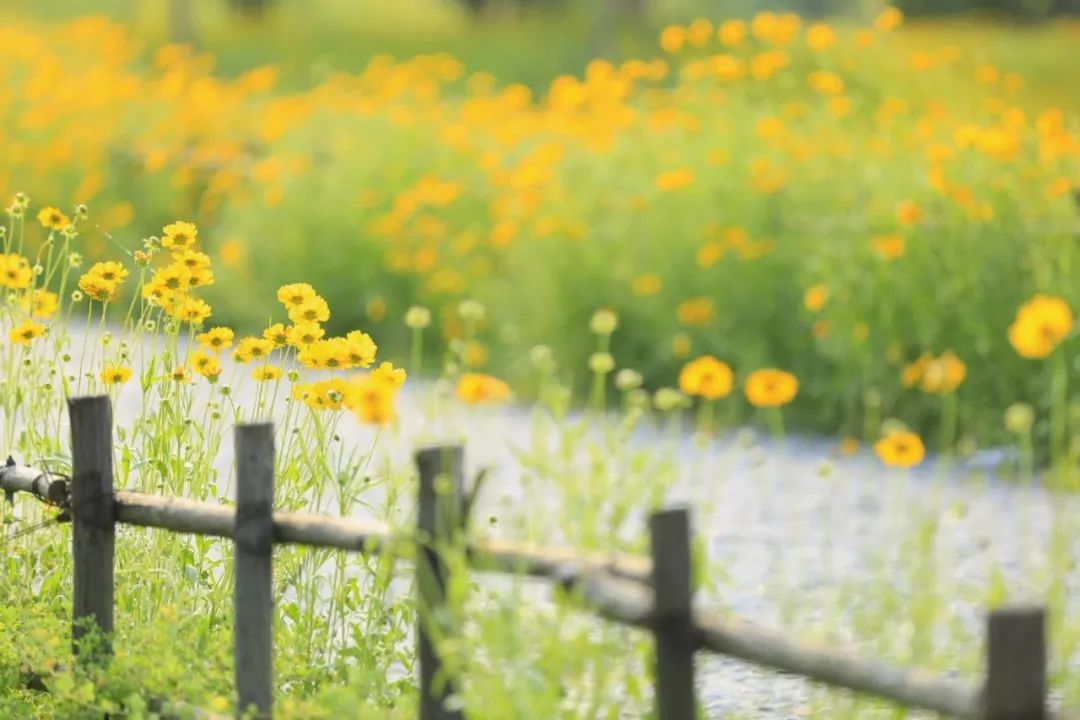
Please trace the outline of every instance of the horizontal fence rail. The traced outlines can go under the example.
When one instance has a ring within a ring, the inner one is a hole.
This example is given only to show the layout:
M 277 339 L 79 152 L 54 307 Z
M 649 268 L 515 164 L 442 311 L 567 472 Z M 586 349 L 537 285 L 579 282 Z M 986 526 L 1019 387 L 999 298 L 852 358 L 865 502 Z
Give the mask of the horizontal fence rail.
M 418 632 L 422 720 L 452 720 L 463 716 L 443 702 L 457 684 L 455 678 L 436 683 L 443 670 L 437 651 L 428 638 L 432 613 L 422 612 L 441 603 L 448 570 L 435 548 L 467 527 L 461 447 L 428 448 L 417 453 L 420 503 L 416 530 L 406 532 L 379 522 L 273 509 L 273 428 L 269 425 L 240 426 L 236 429 L 238 498 L 236 507 L 112 489 L 111 408 L 107 397 L 78 398 L 69 402 L 73 441 L 72 477 L 15 464 L 11 458 L 0 470 L 0 488 L 9 498 L 24 492 L 60 509 L 59 519 L 73 519 L 74 580 L 73 638 L 76 642 L 89 619 L 105 632 L 112 630 L 113 554 L 116 524 L 157 528 L 179 533 L 232 539 L 236 548 L 236 685 L 240 709 L 254 709 L 258 718 L 272 717 L 272 546 L 282 543 L 373 554 L 411 551 L 417 565 L 417 588 L 421 610 Z M 661 720 L 690 720 L 695 717 L 693 655 L 701 650 L 919 709 L 976 720 L 1073 720 L 1074 716 L 1051 715 L 1047 709 L 1045 620 L 1042 608 L 1009 608 L 988 614 L 986 676 L 980 686 L 798 641 L 730 617 L 691 606 L 689 512 L 670 508 L 650 518 L 652 557 L 590 552 L 504 540 L 472 539 L 464 543 L 470 564 L 475 570 L 519 574 L 552 580 L 597 615 L 609 621 L 650 631 L 656 639 L 655 669 L 657 716 Z M 436 492 L 440 480 L 448 481 L 449 492 Z

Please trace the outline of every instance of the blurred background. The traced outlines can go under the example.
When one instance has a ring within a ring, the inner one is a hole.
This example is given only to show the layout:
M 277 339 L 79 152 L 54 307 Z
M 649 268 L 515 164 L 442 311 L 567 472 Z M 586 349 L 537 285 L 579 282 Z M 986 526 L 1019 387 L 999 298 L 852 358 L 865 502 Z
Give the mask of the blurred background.
M 301 85 L 332 69 L 359 71 L 374 54 L 389 53 L 401 57 L 433 52 L 450 52 L 471 70 L 487 70 L 501 81 L 517 81 L 537 89 L 560 73 L 580 73 L 589 59 L 601 56 L 615 60 L 655 56 L 660 52 L 655 39 L 663 26 L 699 18 L 750 18 L 758 11 L 793 12 L 809 20 L 827 18 L 842 22 L 868 21 L 889 4 L 884 0 L 804 0 L 777 2 L 766 0 L 312 0 L 103 0 L 1 0 L 0 11 L 52 20 L 100 13 L 125 24 L 151 47 L 167 42 L 191 42 L 215 55 L 217 72 L 234 73 L 265 63 L 279 64 L 285 85 Z M 1049 86 L 1066 81 L 1071 55 L 1066 47 L 1040 47 L 1039 21 L 1080 15 L 1080 0 L 902 0 L 892 4 L 916 22 L 912 32 L 936 34 L 970 48 L 979 47 L 988 57 L 1034 69 L 1034 83 Z
M 612 308 L 622 319 L 611 348 L 618 366 L 639 370 L 650 388 L 673 384 L 688 358 L 713 353 L 742 371 L 769 365 L 791 370 L 801 379 L 799 402 L 788 414 L 795 427 L 874 440 L 884 418 L 898 417 L 948 446 L 993 443 L 1003 437 L 1002 412 L 1015 401 L 1045 403 L 1051 377 L 1011 348 L 1007 331 L 1018 306 L 1037 292 L 1055 293 L 1080 308 L 1080 258 L 1073 259 L 1077 226 L 1080 0 L 805 0 L 785 3 L 742 0 L 37 0 L 0 0 L 0 196 L 26 191 L 38 204 L 89 204 L 91 219 L 79 238 L 90 258 L 128 253 L 173 219 L 196 221 L 219 282 L 210 291 L 215 321 L 255 332 L 269 320 L 274 293 L 282 282 L 310 281 L 332 304 L 331 334 L 361 327 L 378 338 L 383 358 L 407 359 L 411 337 L 401 318 L 413 304 L 433 310 L 426 364 L 435 373 L 452 364 L 504 375 L 525 392 L 536 379 L 529 352 L 540 343 L 551 347 L 569 384 L 587 388 L 594 344 L 587 323 L 597 308 Z M 940 391 L 921 392 L 904 370 L 951 352 L 966 364 L 960 400 L 943 412 Z M 490 308 L 481 323 L 463 324 L 456 308 L 467 298 Z M 727 421 L 753 421 L 753 408 L 732 406 Z

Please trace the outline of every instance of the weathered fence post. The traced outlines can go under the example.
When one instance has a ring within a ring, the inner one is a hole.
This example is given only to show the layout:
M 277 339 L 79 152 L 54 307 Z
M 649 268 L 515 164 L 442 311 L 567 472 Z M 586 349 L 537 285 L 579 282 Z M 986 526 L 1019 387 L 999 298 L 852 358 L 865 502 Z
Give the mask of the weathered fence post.
M 110 637 L 113 631 L 115 522 L 114 515 L 111 402 L 106 395 L 68 399 L 68 409 L 72 435 L 72 474 L 71 491 L 74 592 L 72 637 L 75 652 L 79 653 L 80 639 L 90 632 L 102 632 L 102 644 L 95 655 L 105 657 L 111 652 Z
M 234 648 L 236 687 L 240 713 L 254 706 L 258 718 L 269 718 L 272 714 L 272 640 L 273 620 L 272 579 L 274 456 L 273 426 L 269 424 L 239 425 L 235 430 L 235 449 L 237 468 L 237 498 L 235 527 Z
M 696 709 L 694 678 L 694 643 L 691 604 L 692 595 L 689 512 L 681 508 L 661 511 L 653 514 L 649 521 L 652 567 L 652 582 L 655 596 L 656 700 L 658 720 L 694 720 Z
M 459 446 L 442 446 L 422 449 L 415 456 L 419 474 L 418 539 L 416 568 L 419 605 L 418 638 L 418 653 L 421 699 L 420 720 L 460 720 L 463 716 L 460 710 L 446 707 L 446 700 L 454 691 L 443 669 L 427 626 L 428 622 L 436 622 L 442 617 L 447 581 L 447 569 L 437 550 L 437 545 L 448 543 L 465 520 L 462 516 L 464 507 L 463 448 Z
M 1046 702 L 1046 673 L 1047 665 L 1044 610 L 1040 607 L 1015 607 L 992 611 L 988 617 L 987 658 L 986 681 L 983 698 L 983 716 L 985 720 L 1042 720 L 1047 717 Z

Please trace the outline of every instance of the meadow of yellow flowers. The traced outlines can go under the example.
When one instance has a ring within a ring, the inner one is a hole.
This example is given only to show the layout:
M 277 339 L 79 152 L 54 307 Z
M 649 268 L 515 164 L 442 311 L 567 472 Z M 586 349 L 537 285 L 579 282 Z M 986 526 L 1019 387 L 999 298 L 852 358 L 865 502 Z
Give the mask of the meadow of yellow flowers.
M 1034 407 L 1033 433 L 1067 453 L 1070 359 L 1056 347 L 1071 333 L 1078 275 L 1075 251 L 1080 142 L 1069 110 L 1018 105 L 1025 78 L 945 44 L 901 52 L 902 15 L 889 9 L 866 27 L 835 26 L 764 11 L 749 20 L 699 21 L 662 30 L 657 58 L 614 63 L 596 59 L 580 77 L 559 76 L 541 94 L 467 69 L 450 56 L 377 57 L 359 74 L 334 73 L 305 91 L 277 91 L 275 67 L 260 67 L 230 79 L 214 74 L 214 59 L 183 46 L 162 46 L 150 59 L 119 24 L 92 16 L 61 24 L 20 21 L 0 28 L 0 81 L 13 90 L 0 101 L 0 193 L 87 206 L 78 251 L 104 262 L 78 281 L 86 297 L 121 305 L 134 299 L 121 283 L 130 270 L 148 274 L 140 292 L 211 340 L 214 322 L 261 331 L 269 313 L 248 299 L 313 285 L 324 295 L 280 295 L 294 320 L 237 345 L 245 359 L 291 345 L 305 365 L 330 368 L 362 365 L 375 350 L 368 336 L 347 333 L 359 325 L 381 339 L 395 361 L 405 358 L 411 332 L 400 320 L 411 306 L 427 307 L 457 366 L 521 381 L 522 359 L 537 343 L 549 346 L 566 376 L 580 387 L 618 367 L 636 370 L 650 387 L 677 386 L 711 404 L 741 385 L 745 400 L 721 403 L 723 423 L 770 418 L 770 407 L 784 404 L 788 424 L 874 442 L 892 417 L 947 451 L 998 442 L 1007 433 L 1002 413 L 1017 402 Z M 597 365 L 593 340 L 577 330 L 600 308 L 620 319 Z M 66 221 L 61 210 L 48 210 L 28 233 L 28 258 Z M 156 268 L 137 237 L 141 228 L 166 227 L 148 247 L 170 252 L 171 262 Z M 46 282 L 22 300 L 44 308 L 59 304 Z M 25 276 L 32 260 L 9 254 L 7 272 Z M 459 310 L 463 300 L 488 308 L 471 322 Z M 210 352 L 194 368 L 208 378 L 216 368 Z M 11 332 L 29 341 L 40 329 L 32 322 Z

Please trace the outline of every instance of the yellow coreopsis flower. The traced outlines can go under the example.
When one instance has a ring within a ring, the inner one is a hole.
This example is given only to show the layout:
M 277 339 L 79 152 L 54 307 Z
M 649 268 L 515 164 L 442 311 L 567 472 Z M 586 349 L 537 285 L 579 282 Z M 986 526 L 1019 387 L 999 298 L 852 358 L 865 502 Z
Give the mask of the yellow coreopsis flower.
M 323 337 L 325 333 L 324 329 L 316 323 L 301 322 L 294 325 L 286 329 L 287 339 L 287 343 L 294 347 L 301 348 L 317 341 Z
M 345 405 L 354 412 L 360 421 L 367 424 L 386 425 L 392 422 L 396 416 L 395 406 L 397 387 L 372 373 L 354 378 L 344 388 Z
M 14 343 L 24 345 L 29 345 L 35 339 L 45 334 L 47 329 L 45 325 L 31 321 L 24 321 L 12 329 L 9 334 L 10 340 Z
M 108 365 L 103 368 L 100 375 L 102 382 L 108 385 L 121 385 L 125 383 L 130 379 L 132 372 L 129 367 L 120 365 Z
M 94 300 L 102 302 L 108 302 L 114 300 L 118 285 L 114 282 L 110 282 L 93 273 L 88 273 L 79 278 L 78 285 L 79 289 L 88 297 Z
M 57 294 L 44 289 L 39 288 L 33 290 L 32 293 L 24 294 L 20 299 L 20 304 L 22 308 L 29 311 L 32 317 L 40 319 L 49 319 L 53 317 L 59 308 L 59 299 Z
M 277 380 L 282 377 L 282 370 L 279 366 L 273 365 L 261 365 L 253 368 L 252 375 L 253 379 L 259 382 L 264 382 Z
M 731 392 L 734 381 L 734 376 L 729 366 L 713 356 L 703 356 L 686 364 L 682 369 L 679 376 L 679 389 L 685 394 L 691 396 L 699 396 L 707 400 L 714 400 L 727 396 Z
M 884 464 L 891 467 L 910 468 L 920 463 L 925 456 L 925 447 L 921 439 L 917 434 L 905 431 L 892 433 L 877 441 L 874 446 L 875 452 Z
M 284 324 L 280 323 L 276 323 L 269 326 L 263 330 L 262 337 L 272 342 L 276 348 L 284 347 L 288 344 L 289 336 L 288 330 Z
M 694 179 L 694 172 L 688 168 L 679 168 L 671 170 L 664 171 L 657 175 L 654 182 L 656 188 L 661 191 L 669 192 L 687 187 L 693 183 Z
M 0 255 L 0 286 L 11 289 L 18 290 L 29 288 L 33 278 L 33 271 L 29 262 L 26 258 L 16 254 Z
M 172 318 L 180 322 L 196 325 L 202 322 L 211 316 L 212 312 L 211 306 L 203 300 L 193 297 L 187 296 L 168 309 L 169 313 Z
M 294 283 L 281 286 L 277 292 L 277 299 L 288 309 L 300 306 L 305 302 L 316 297 L 317 293 L 311 285 L 306 283 Z
M 370 376 L 395 388 L 400 388 L 405 382 L 407 377 L 406 372 L 403 368 L 396 368 L 389 362 L 382 362 L 375 370 L 371 371 Z
M 234 331 L 226 327 L 214 327 L 195 336 L 196 341 L 203 347 L 218 354 L 232 345 L 234 338 Z
M 883 259 L 891 262 L 903 256 L 906 250 L 906 244 L 904 236 L 899 233 L 894 233 L 890 234 L 875 236 L 872 240 L 872 250 Z
M 270 341 L 260 337 L 246 337 L 239 341 L 232 357 L 238 362 L 245 363 L 253 359 L 265 357 L 271 353 L 274 348 L 274 344 Z
M 805 37 L 807 46 L 811 49 L 817 52 L 824 52 L 834 45 L 836 41 L 836 35 L 834 30 L 828 25 L 824 23 L 814 23 L 807 28 Z
M 803 301 L 806 309 L 813 313 L 820 312 L 824 307 L 828 299 L 828 288 L 822 284 L 817 284 L 812 286 L 805 292 Z
M 180 221 L 177 221 L 164 227 L 161 242 L 163 248 L 177 251 L 189 249 L 195 246 L 198 232 L 197 228 L 193 223 Z
M 367 368 L 374 362 L 377 351 L 377 347 L 371 336 L 360 331 L 352 331 L 346 335 L 346 350 L 349 366 L 357 368 Z
M 677 307 L 676 313 L 679 324 L 688 326 L 705 327 L 713 321 L 714 309 L 712 299 L 705 297 L 686 300 Z
M 297 305 L 292 306 L 288 308 L 288 317 L 295 323 L 307 322 L 308 323 L 320 323 L 325 322 L 329 319 L 330 315 L 328 304 L 322 297 L 314 296 Z
M 49 206 L 39 211 L 37 218 L 40 224 L 45 228 L 51 230 L 63 230 L 70 225 L 70 219 L 62 212 L 57 208 Z
M 1009 340 L 1018 354 L 1026 358 L 1044 358 L 1051 354 L 1057 346 L 1071 331 L 1074 321 L 1072 312 L 1067 303 L 1060 297 L 1038 294 L 1021 306 L 1008 332 Z
M 797 378 L 792 374 L 785 371 L 770 368 L 757 370 L 751 373 L 745 382 L 744 391 L 748 402 L 756 407 L 776 407 L 788 404 L 795 398 L 799 386 Z
M 632 289 L 634 294 L 640 297 L 656 294 L 662 289 L 662 281 L 659 275 L 652 273 L 647 273 L 635 277 L 632 283 Z
M 106 282 L 118 285 L 124 281 L 129 275 L 129 271 L 120 263 L 113 261 L 96 262 L 85 274 L 96 276 Z
M 478 404 L 504 401 L 510 398 L 510 388 L 505 382 L 490 375 L 479 373 L 465 373 L 460 377 L 456 390 L 458 398 L 470 404 Z
M 215 356 L 202 351 L 196 351 L 189 356 L 189 363 L 196 372 L 208 380 L 212 383 L 216 382 L 221 375 L 222 369 L 219 359 Z

